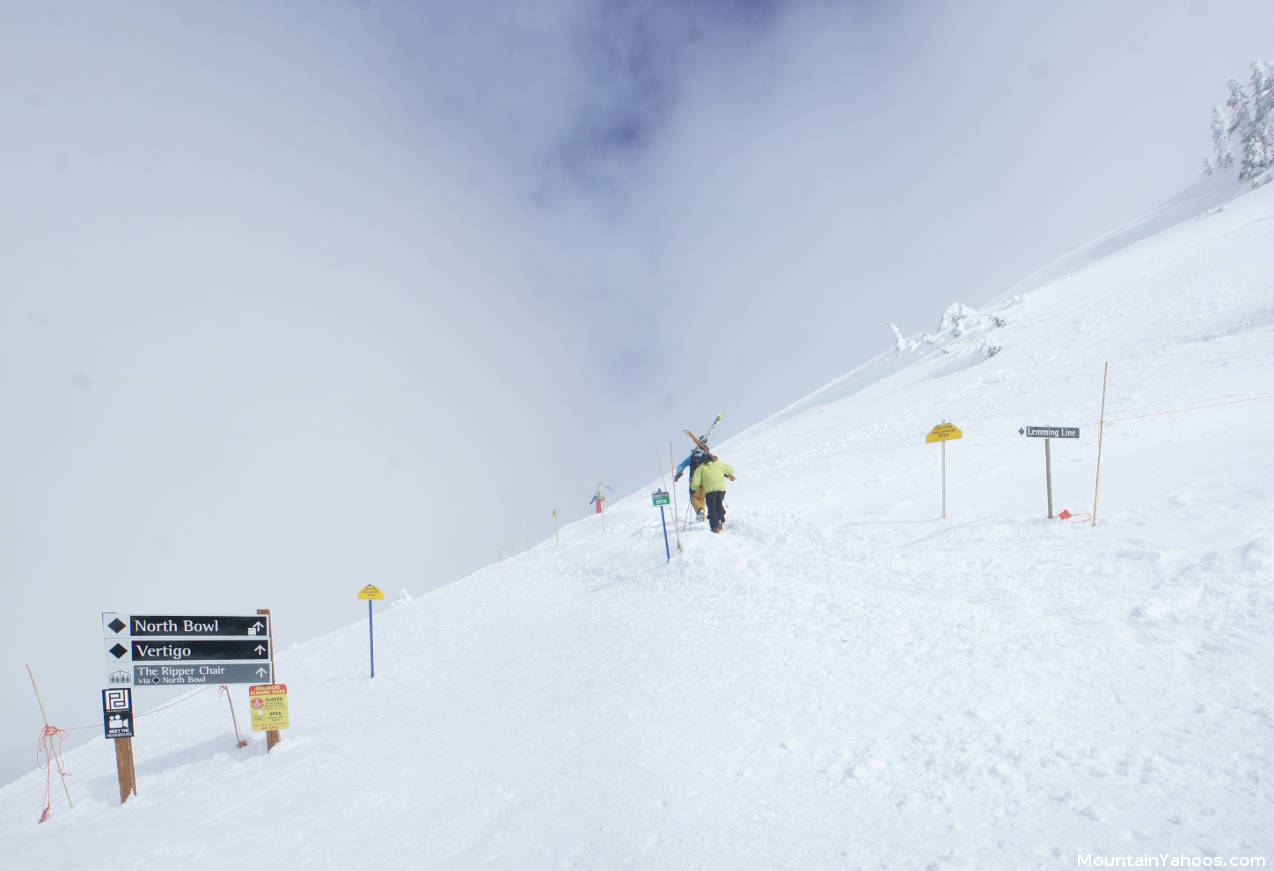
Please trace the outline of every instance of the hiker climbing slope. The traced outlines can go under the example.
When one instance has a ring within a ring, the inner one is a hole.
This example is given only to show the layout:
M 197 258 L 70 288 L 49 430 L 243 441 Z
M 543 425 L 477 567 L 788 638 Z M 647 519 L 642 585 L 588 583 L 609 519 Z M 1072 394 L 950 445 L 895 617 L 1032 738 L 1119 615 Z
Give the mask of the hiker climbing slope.
M 705 495 L 702 487 L 695 487 L 693 475 L 700 464 L 714 458 L 708 449 L 708 440 L 722 418 L 722 414 L 717 414 L 713 422 L 704 434 L 696 438 L 690 430 L 685 431 L 695 443 L 695 447 L 689 456 L 676 467 L 674 481 L 679 481 L 681 476 L 688 467 L 692 477 L 689 489 L 690 502 L 696 513 L 696 521 L 703 521 L 705 517 Z
M 698 466 L 692 476 L 691 487 L 697 489 L 702 486 L 704 492 L 708 518 L 712 532 L 720 533 L 724 524 L 725 512 L 723 502 L 725 494 L 725 480 L 735 481 L 734 468 L 718 459 L 714 458 Z

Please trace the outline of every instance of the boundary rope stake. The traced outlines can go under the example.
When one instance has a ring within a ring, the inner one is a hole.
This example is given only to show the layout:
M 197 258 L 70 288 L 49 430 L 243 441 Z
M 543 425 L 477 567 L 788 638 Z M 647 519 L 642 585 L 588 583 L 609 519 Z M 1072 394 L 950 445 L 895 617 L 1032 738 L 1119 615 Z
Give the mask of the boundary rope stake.
M 1097 458 L 1093 508 L 1091 522 L 1091 526 L 1095 527 L 1097 520 L 1097 510 L 1099 494 L 1102 446 L 1107 388 L 1107 380 L 1109 365 L 1108 361 L 1104 364 L 1101 405 L 1099 420 Z
M 66 774 L 62 762 L 60 751 L 55 751 L 52 745 L 52 736 L 63 731 L 53 729 L 49 724 L 46 711 L 43 705 L 33 673 L 29 664 L 26 666 L 45 725 L 45 729 L 42 735 L 42 742 L 46 746 L 47 758 L 56 761 L 57 766 L 68 802 L 69 807 L 73 809 L 74 807 L 66 781 Z M 47 818 L 49 811 L 46 788 L 46 803 L 40 821 L 41 823 Z

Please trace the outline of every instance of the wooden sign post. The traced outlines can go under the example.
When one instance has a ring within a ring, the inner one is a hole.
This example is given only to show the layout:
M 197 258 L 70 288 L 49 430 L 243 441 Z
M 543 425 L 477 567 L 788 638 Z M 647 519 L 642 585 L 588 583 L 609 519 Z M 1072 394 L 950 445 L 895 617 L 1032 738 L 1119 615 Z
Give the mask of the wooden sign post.
M 135 795 L 137 794 L 134 762 L 131 737 L 114 738 L 121 805 L 125 803 L 130 794 Z
M 946 520 L 946 441 L 962 438 L 962 431 L 953 424 L 944 421 L 932 429 L 926 436 L 926 443 L 940 442 L 942 447 L 941 468 L 941 496 L 942 518 Z
M 266 620 L 269 634 L 269 651 L 271 666 L 270 670 L 272 681 L 278 682 L 277 674 L 274 663 L 274 647 L 272 634 L 273 626 L 273 622 L 271 618 Z M 267 753 L 280 741 L 279 731 L 276 729 L 268 730 L 266 735 Z M 264 615 L 269 618 L 270 613 L 270 609 L 257 609 L 256 613 L 259 615 Z
M 132 744 L 134 718 L 132 700 L 132 689 L 128 687 L 114 687 L 102 690 L 102 703 L 104 734 L 106 738 L 114 741 L 117 766 L 117 773 L 120 790 L 121 804 L 125 802 L 130 794 L 137 794 L 134 762 Z

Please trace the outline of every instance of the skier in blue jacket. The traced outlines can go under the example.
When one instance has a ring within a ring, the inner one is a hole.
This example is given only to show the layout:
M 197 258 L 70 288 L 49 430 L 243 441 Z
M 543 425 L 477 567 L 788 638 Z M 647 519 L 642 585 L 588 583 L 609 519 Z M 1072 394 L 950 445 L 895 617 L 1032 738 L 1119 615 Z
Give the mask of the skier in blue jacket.
M 690 495 L 691 506 L 696 510 L 696 521 L 702 521 L 706 518 L 705 507 L 705 494 L 702 486 L 696 487 L 694 483 L 694 473 L 699 466 L 709 461 L 709 456 L 697 446 L 689 456 L 682 461 L 676 468 L 674 481 L 678 481 L 688 467 L 691 474 Z

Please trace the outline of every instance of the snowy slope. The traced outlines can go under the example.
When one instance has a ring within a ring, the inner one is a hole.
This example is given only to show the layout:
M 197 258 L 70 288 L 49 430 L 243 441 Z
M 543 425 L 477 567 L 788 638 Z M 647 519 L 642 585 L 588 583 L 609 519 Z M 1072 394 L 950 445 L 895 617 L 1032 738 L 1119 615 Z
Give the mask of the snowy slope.
M 1201 175 L 1192 184 L 1147 215 L 1118 227 L 1061 256 L 1020 281 L 1006 293 L 1006 297 L 1033 290 L 1133 244 L 1183 222 L 1205 217 L 1223 208 L 1225 203 L 1251 189 L 1253 184 L 1228 174 Z
M 594 869 L 1074 868 L 1084 855 L 1274 856 L 1274 470 L 1267 441 L 1274 422 L 1274 192 L 1268 185 L 1200 218 L 1158 233 L 979 313 L 953 306 L 934 335 L 914 338 L 717 448 L 738 470 L 723 536 L 691 522 L 668 564 L 648 492 L 617 501 L 606 515 L 564 527 L 557 550 L 552 541 L 412 602 L 388 608 L 377 619 L 377 677 L 368 680 L 365 622 L 282 653 L 278 673 L 290 688 L 292 727 L 268 757 L 260 740 L 236 750 L 226 702 L 209 691 L 138 721 L 139 795 L 119 807 L 111 745 L 102 740 L 68 754 L 74 811 L 54 784 L 52 817 L 37 825 L 46 776 L 38 771 L 0 789 L 0 854 L 5 868 L 222 867 Z M 1081 439 L 1052 442 L 1055 506 L 1092 511 L 1103 362 L 1110 362 L 1098 525 L 1046 519 L 1042 443 L 1017 435 L 1022 425 L 1080 426 Z M 939 519 L 939 448 L 923 438 L 941 420 L 956 422 L 965 436 L 947 446 L 948 519 Z M 234 690 L 240 721 L 247 721 L 246 691 Z

